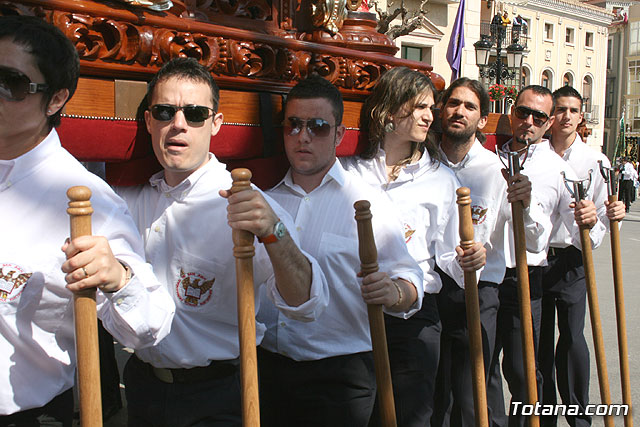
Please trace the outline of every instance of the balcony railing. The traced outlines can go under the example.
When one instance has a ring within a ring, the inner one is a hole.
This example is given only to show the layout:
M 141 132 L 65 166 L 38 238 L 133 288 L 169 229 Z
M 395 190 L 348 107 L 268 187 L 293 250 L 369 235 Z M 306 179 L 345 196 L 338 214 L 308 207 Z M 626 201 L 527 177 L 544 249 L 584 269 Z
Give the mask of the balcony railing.
M 597 105 L 585 104 L 584 109 L 584 116 L 583 116 L 586 122 L 591 124 L 595 124 L 599 123 L 599 105 Z
M 493 44 L 496 44 L 499 37 L 503 49 L 513 43 L 517 43 L 527 49 L 529 35 L 527 32 L 527 27 L 523 26 L 517 27 L 514 29 L 512 24 L 507 26 L 491 24 L 490 22 L 481 22 L 481 36 L 488 36 Z

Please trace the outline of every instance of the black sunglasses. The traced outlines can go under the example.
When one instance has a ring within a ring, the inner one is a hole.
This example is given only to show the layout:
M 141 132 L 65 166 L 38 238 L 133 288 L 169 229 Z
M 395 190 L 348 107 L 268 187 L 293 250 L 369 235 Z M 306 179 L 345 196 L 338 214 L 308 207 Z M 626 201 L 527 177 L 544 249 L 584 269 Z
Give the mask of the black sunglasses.
M 287 135 L 292 136 L 299 134 L 305 126 L 311 137 L 325 137 L 329 136 L 331 128 L 334 127 L 325 120 L 320 118 L 311 118 L 307 120 L 294 117 L 288 118 L 283 127 L 284 131 Z
M 545 113 L 541 111 L 537 110 L 531 109 L 525 106 L 517 106 L 514 110 L 514 115 L 518 118 L 522 120 L 526 120 L 530 114 L 533 118 L 533 123 L 537 126 L 541 126 L 545 124 L 549 120 L 549 116 Z
M 201 123 L 208 119 L 211 115 L 215 113 L 213 109 L 209 107 L 196 105 L 177 106 L 168 104 L 157 104 L 150 107 L 150 111 L 153 118 L 159 121 L 169 121 L 173 119 L 177 111 L 182 111 L 186 120 L 193 123 Z
M 21 72 L 10 68 L 0 66 L 0 96 L 11 101 L 22 101 L 30 94 L 34 94 L 38 92 L 43 92 L 48 89 L 48 85 L 33 83 L 28 76 Z

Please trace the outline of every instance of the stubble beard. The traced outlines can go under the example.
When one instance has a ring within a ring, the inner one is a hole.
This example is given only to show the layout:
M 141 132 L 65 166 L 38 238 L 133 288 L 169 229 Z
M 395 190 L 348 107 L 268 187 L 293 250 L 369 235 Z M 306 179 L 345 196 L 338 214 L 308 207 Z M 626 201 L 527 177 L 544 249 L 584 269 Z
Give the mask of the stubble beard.
M 476 134 L 476 128 L 472 127 L 467 127 L 461 130 L 453 130 L 449 127 L 444 127 L 442 131 L 448 142 L 454 145 L 463 145 L 468 142 L 471 137 Z

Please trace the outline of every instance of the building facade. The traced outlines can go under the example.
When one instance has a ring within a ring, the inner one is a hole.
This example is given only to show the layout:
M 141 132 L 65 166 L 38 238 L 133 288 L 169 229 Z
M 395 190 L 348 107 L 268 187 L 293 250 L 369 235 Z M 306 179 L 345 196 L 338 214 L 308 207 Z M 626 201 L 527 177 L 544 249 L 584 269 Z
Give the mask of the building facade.
M 506 11 L 510 20 L 519 15 L 524 19 L 525 23 L 520 30 L 522 34 L 521 44 L 526 45 L 521 73 L 501 83 L 518 87 L 530 84 L 540 84 L 553 91 L 563 85 L 572 85 L 585 97 L 586 142 L 597 149 L 608 148 L 608 143 L 604 144 L 604 124 L 607 72 L 607 56 L 609 29 L 615 17 L 614 12 L 603 7 L 574 0 L 509 0 L 503 1 L 465 0 L 465 46 L 462 58 L 462 75 L 472 78 L 481 78 L 476 63 L 474 45 L 489 28 L 492 20 L 496 14 Z M 399 37 L 395 41 L 399 48 L 398 56 L 419 60 L 432 64 L 436 72 L 443 76 L 447 84 L 451 78 L 451 70 L 446 60 L 446 55 L 459 3 L 452 0 L 431 0 L 425 5 L 428 11 L 422 27 L 407 36 Z M 420 7 L 421 0 L 408 0 L 403 3 L 410 11 Z M 502 60 L 506 64 L 506 46 L 503 45 Z M 496 61 L 494 45 L 490 61 Z M 487 78 L 483 78 L 487 86 L 494 82 Z M 385 7 L 380 1 L 379 7 Z M 395 3 L 390 7 L 398 7 Z

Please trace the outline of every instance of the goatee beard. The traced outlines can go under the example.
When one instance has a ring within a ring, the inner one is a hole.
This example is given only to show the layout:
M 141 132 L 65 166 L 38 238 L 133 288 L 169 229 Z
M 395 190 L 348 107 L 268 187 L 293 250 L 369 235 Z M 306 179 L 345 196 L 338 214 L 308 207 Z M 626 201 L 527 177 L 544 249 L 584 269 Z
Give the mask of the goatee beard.
M 453 131 L 448 128 L 444 128 L 442 132 L 449 142 L 456 145 L 462 145 L 466 143 L 471 137 L 471 136 L 475 135 L 475 130 L 466 129 L 459 131 Z

